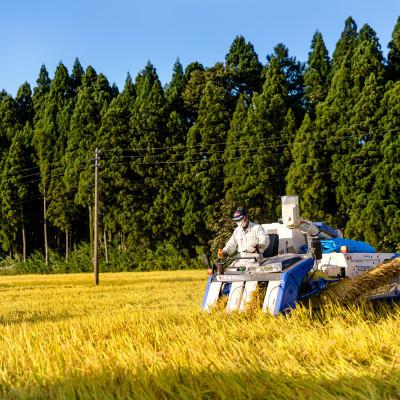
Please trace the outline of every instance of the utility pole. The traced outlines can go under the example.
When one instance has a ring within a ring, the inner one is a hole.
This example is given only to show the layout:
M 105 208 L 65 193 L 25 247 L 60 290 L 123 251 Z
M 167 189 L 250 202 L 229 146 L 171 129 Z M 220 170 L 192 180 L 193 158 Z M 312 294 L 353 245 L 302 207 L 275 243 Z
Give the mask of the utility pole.
M 99 283 L 99 279 L 98 256 L 98 181 L 99 159 L 99 150 L 96 146 L 95 153 L 95 163 L 94 167 L 95 171 L 95 176 L 94 209 L 94 214 L 93 239 L 94 245 L 93 258 L 94 280 L 94 284 L 96 287 Z

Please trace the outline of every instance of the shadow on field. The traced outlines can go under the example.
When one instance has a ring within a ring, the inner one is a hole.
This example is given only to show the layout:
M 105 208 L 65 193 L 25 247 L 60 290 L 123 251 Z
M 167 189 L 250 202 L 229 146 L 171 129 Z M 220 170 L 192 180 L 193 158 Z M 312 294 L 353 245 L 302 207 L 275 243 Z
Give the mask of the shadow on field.
M 212 372 L 208 370 L 203 370 L 197 373 L 187 369 L 164 370 L 151 374 L 148 370 L 137 373 L 120 370 L 112 370 L 96 375 L 81 375 L 66 377 L 62 380 L 47 382 L 39 376 L 41 383 L 35 386 L 26 386 L 18 389 L 12 388 L 10 382 L 0 382 L 0 392 L 1 398 L 18 399 L 22 398 L 37 399 L 180 399 L 336 399 L 375 399 L 398 398 L 400 391 L 400 384 L 395 372 L 384 377 L 370 376 L 357 376 L 345 375 L 337 380 L 332 380 L 322 376 L 311 376 L 291 377 L 283 375 L 273 375 L 265 371 L 256 371 L 251 375 L 249 371 L 233 372 Z

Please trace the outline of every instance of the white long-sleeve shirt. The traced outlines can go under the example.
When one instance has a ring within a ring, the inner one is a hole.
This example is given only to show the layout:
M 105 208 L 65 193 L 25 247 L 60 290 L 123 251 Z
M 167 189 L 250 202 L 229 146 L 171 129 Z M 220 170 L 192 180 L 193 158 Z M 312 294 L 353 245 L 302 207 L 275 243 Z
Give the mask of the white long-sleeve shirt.
M 269 237 L 261 225 L 250 222 L 245 230 L 241 227 L 237 227 L 234 231 L 231 237 L 223 249 L 223 253 L 230 255 L 236 251 L 239 253 L 253 253 L 257 251 L 256 246 L 258 246 L 258 250 L 261 255 L 265 249 L 269 244 Z

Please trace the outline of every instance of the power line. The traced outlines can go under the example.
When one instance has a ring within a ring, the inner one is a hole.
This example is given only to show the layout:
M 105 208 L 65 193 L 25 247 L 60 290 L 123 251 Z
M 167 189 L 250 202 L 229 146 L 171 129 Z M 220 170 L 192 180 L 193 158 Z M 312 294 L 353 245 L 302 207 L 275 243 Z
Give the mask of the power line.
M 281 141 L 271 145 L 261 144 L 255 147 L 240 146 L 243 144 L 250 144 L 268 141 L 274 139 L 281 139 L 278 136 L 265 139 L 253 139 L 246 141 L 239 140 L 239 146 L 232 149 L 233 151 L 248 150 L 252 151 L 261 148 L 286 148 L 295 143 L 298 145 L 304 144 L 306 145 L 314 143 L 351 139 L 357 139 L 354 135 L 342 136 L 332 136 L 315 140 L 308 140 L 301 142 L 294 142 L 290 143 Z M 124 149 L 103 149 L 100 153 L 121 152 L 148 151 L 167 149 L 174 149 L 179 146 L 181 148 L 193 148 L 204 146 L 204 144 L 196 145 L 184 145 L 148 148 Z M 39 165 L 34 167 L 26 168 L 17 170 L 5 171 L 4 173 L 13 177 L 17 176 L 18 179 L 24 179 L 28 177 L 39 176 L 41 173 Z M 132 159 L 143 159 L 144 157 L 175 156 L 185 156 L 188 152 L 179 152 L 170 154 L 161 153 L 157 154 L 132 156 L 128 155 L 116 155 L 113 157 Z M 204 161 L 204 159 L 198 159 L 196 160 L 166 161 L 159 161 L 139 163 L 135 165 L 144 165 L 171 164 L 184 162 L 193 163 Z M 71 156 L 58 161 L 48 163 L 50 171 L 67 169 L 66 164 L 56 168 L 52 168 L 75 158 Z M 199 155 L 204 157 L 208 154 L 222 154 L 226 152 L 225 148 L 224 150 L 207 150 L 191 153 L 191 156 Z M 399 131 L 400 128 L 395 128 L 384 131 L 366 132 L 362 134 L 365 136 L 370 136 L 379 133 L 385 133 Z M 31 170 L 39 170 L 38 172 L 25 175 L 19 175 L 20 172 L 30 171 Z M 210 146 L 215 146 L 226 145 L 227 142 L 221 142 L 210 144 Z M 89 165 L 88 163 L 91 159 L 89 158 L 85 161 L 78 164 L 80 165 Z M 102 160 L 107 162 L 112 157 L 103 157 Z M 274 153 L 273 156 L 285 155 L 283 153 Z M 241 158 L 242 157 L 234 157 L 233 160 Z M 226 158 L 226 161 L 230 161 L 230 158 Z M 78 148 L 75 152 L 79 152 Z
M 24 175 L 20 175 L 16 172 L 20 170 L 12 171 L 13 175 L 9 172 L 8 171 L 8 175 L 12 175 L 9 178 L 5 179 L 1 179 L 1 182 L 10 182 L 14 179 L 21 181 L 15 183 L 26 184 L 27 184 L 40 181 L 43 179 L 42 178 L 34 180 L 30 180 L 23 182 L 21 182 L 23 180 L 27 178 L 29 178 L 37 176 L 41 176 L 41 172 L 39 172 L 31 174 Z M 49 169 L 50 173 L 47 177 L 51 178 L 54 176 L 53 172 L 67 169 L 64 167 L 57 167 L 59 168 L 55 168 Z M 78 164 L 78 166 L 83 165 L 88 165 L 88 163 L 87 162 L 83 162 Z M 77 170 L 79 171 L 83 170 L 82 168 Z M 64 176 L 64 173 L 60 174 Z
M 8 170 L 1 172 L 6 175 L 11 174 L 15 176 L 15 175 L 21 173 L 19 172 L 24 172 L 34 170 L 40 170 L 36 173 L 35 173 L 27 175 L 22 175 L 19 177 L 27 177 L 34 176 L 40 174 L 41 174 L 41 166 L 34 166 L 32 167 L 13 170 Z M 48 163 L 46 166 L 48 166 L 50 170 L 66 168 L 65 163 L 69 160 L 74 160 L 77 158 L 72 156 L 68 157 L 64 156 L 61 160 L 53 161 Z M 80 151 L 78 150 L 74 150 L 72 153 Z M 62 165 L 60 167 L 54 168 L 58 165 Z M 86 161 L 90 161 L 90 157 Z M 82 164 L 84 163 L 79 163 Z
M 289 144 L 285 144 L 281 143 L 283 144 L 279 144 L 268 146 L 259 146 L 250 148 L 248 147 L 242 147 L 234 148 L 233 151 L 248 150 L 256 150 L 261 147 L 266 148 L 289 147 Z M 208 154 L 214 155 L 215 154 L 221 154 L 225 153 L 225 150 L 210 150 L 196 153 L 192 153 L 191 156 L 195 155 L 199 155 L 204 157 Z M 119 155 L 115 158 L 134 159 L 143 159 L 148 155 L 142 156 L 131 156 Z M 311 141 L 299 142 L 306 144 L 335 140 L 335 138 L 330 137 L 330 138 Z M 183 160 L 170 163 L 189 162 L 187 163 L 196 162 L 200 162 L 208 159 L 204 159 L 190 160 Z M 155 161 L 153 162 L 146 162 L 142 164 L 152 164 L 165 163 L 167 162 Z M 172 156 L 185 156 L 187 153 L 176 153 Z M 268 156 L 275 156 L 284 155 L 284 153 L 274 153 Z M 150 155 L 149 157 L 163 156 L 165 154 L 156 154 L 154 155 Z M 351 137 L 338 137 L 337 140 L 342 140 Z M 102 158 L 107 161 L 112 159 L 110 158 Z M 239 159 L 243 157 L 234 157 L 233 159 Z M 226 158 L 227 161 L 231 161 L 231 158 Z M 136 165 L 141 165 L 141 163 L 136 163 Z
M 194 163 L 222 162 L 225 163 L 234 160 L 238 160 L 243 157 L 233 157 L 229 158 L 212 158 L 214 159 L 205 158 L 194 160 L 162 161 L 152 161 L 135 163 L 135 166 L 142 165 L 154 165 L 177 164 L 185 163 L 189 164 Z M 296 144 L 306 144 L 347 139 L 356 139 L 353 135 L 351 136 L 338 136 L 325 138 L 312 141 L 298 142 Z M 33 167 L 11 171 L 18 180 L 40 176 L 40 172 L 23 175 L 17 175 L 17 172 L 28 171 L 41 168 Z M 55 172 L 67 169 L 64 165 L 63 166 L 49 169 L 50 172 L 49 177 L 52 179 L 64 176 L 64 171 L 60 173 Z M 303 171 L 303 174 L 308 176 L 318 174 L 324 176 L 335 172 L 330 169 L 326 170 L 311 171 Z M 272 177 L 262 182 L 273 182 L 280 181 L 288 175 L 286 173 L 282 174 L 276 174 Z M 109 157 L 102 160 L 112 165 L 131 165 L 131 162 L 117 162 Z M 37 196 L 32 198 L 26 198 L 15 204 L 22 204 L 32 202 L 42 198 L 42 196 Z M 89 164 L 89 158 L 83 162 L 77 164 L 82 167 L 75 171 L 80 172 L 86 169 Z M 157 179 L 157 182 L 176 182 L 176 179 L 162 179 L 155 177 L 148 177 L 147 180 Z M 149 184 L 143 181 L 129 179 L 129 183 L 134 183 L 135 185 L 149 186 Z M 143 158 L 139 156 L 118 155 L 115 157 L 124 159 Z M 281 144 L 277 144 L 265 147 L 288 147 L 290 143 L 281 142 Z M 209 178 L 209 181 L 216 182 L 222 182 L 227 180 L 227 177 L 221 178 Z M 43 179 L 33 179 L 20 183 L 24 184 L 29 184 L 39 182 Z M 371 166 L 373 164 L 363 163 L 351 164 L 353 166 L 363 165 L 364 166 Z M 79 186 L 69 186 L 67 191 L 75 190 Z M 48 165 L 57 165 L 65 162 L 63 159 L 59 162 L 55 162 Z M 387 132 L 392 132 L 400 130 L 400 128 L 386 131 Z M 283 155 L 285 153 L 274 153 L 275 156 Z M 186 153 L 178 153 L 173 156 L 183 155 Z M 11 176 L 8 180 L 2 179 L 3 182 L 12 180 Z M 214 151 L 214 153 L 223 153 L 224 151 Z M 199 154 L 204 155 L 205 152 L 200 152 Z M 188 183 L 182 183 L 185 187 Z M 364 135 L 371 135 L 371 133 L 367 133 Z M 150 186 L 154 187 L 153 182 Z M 246 147 L 245 149 L 253 150 Z M 238 149 L 244 149 L 240 147 Z
M 261 144 L 256 147 L 252 147 L 242 146 L 232 148 L 232 152 L 236 151 L 247 150 L 256 150 L 262 148 L 287 148 L 294 145 L 308 145 L 317 143 L 338 141 L 350 139 L 357 140 L 357 138 L 352 135 L 347 136 L 332 136 L 315 140 L 308 140 L 301 142 L 294 142 L 290 143 L 286 142 L 277 143 L 272 145 L 265 145 Z M 188 154 L 186 152 L 177 153 L 167 154 L 166 153 L 138 155 L 117 155 L 113 156 L 114 158 L 141 159 L 148 157 L 158 157 L 167 155 L 170 156 L 185 156 Z M 192 156 L 198 155 L 203 156 L 210 154 L 222 154 L 226 152 L 226 148 L 222 150 L 206 150 L 189 154 Z M 111 157 L 103 157 L 103 160 L 111 160 Z M 284 153 L 275 153 L 271 155 L 284 155 Z M 195 160 L 195 162 L 202 161 L 200 158 L 199 160 Z M 364 136 L 368 136 L 372 134 L 364 134 Z M 102 152 L 107 152 L 107 150 L 103 150 Z M 249 143 L 252 141 L 244 142 L 245 143 Z M 147 165 L 151 162 L 146 162 Z M 239 141 L 240 145 L 243 143 Z M 214 143 L 209 146 L 215 145 Z M 204 146 L 203 144 L 200 146 Z M 154 162 L 155 164 L 158 162 Z
M 147 151 L 145 152 L 160 150 L 165 150 L 176 149 L 177 147 L 184 148 L 194 148 L 204 146 L 204 144 L 185 145 L 181 144 L 171 146 L 151 147 L 141 148 L 119 149 L 102 149 L 100 153 L 121 152 L 123 153 L 130 152 Z M 361 132 L 361 136 L 370 135 L 382 134 L 392 132 L 400 131 L 400 127 L 387 130 L 365 131 Z M 245 143 L 264 143 L 262 142 L 278 139 L 278 143 L 282 136 L 272 136 L 266 138 L 260 139 L 256 139 L 256 138 L 245 141 Z M 209 144 L 215 146 L 225 146 L 227 143 L 227 141 Z M 323 141 L 328 140 L 335 137 L 335 136 L 331 136 L 326 139 L 319 139 Z M 356 135 L 350 135 L 351 138 L 357 139 Z M 336 138 L 340 139 L 345 136 L 336 136 Z M 345 129 L 346 131 L 351 130 L 351 127 Z M 281 142 L 284 144 L 288 144 L 288 142 Z M 295 138 L 296 134 L 292 135 L 292 137 Z M 244 142 L 239 139 L 239 142 Z M 307 142 L 313 142 L 312 140 Z M 242 132 L 237 133 L 241 134 Z

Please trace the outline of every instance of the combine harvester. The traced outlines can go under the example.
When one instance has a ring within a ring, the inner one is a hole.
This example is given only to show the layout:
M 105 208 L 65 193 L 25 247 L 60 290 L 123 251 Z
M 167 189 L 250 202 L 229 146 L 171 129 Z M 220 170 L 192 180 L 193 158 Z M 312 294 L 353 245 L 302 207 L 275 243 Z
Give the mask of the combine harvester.
M 261 294 L 262 311 L 275 315 L 289 311 L 299 303 L 311 298 L 344 281 L 356 281 L 366 277 L 372 270 L 386 261 L 396 259 L 400 254 L 390 253 L 377 253 L 374 248 L 367 243 L 344 239 L 341 231 L 334 229 L 323 223 L 307 221 L 299 217 L 298 196 L 283 196 L 282 201 L 282 219 L 279 223 L 263 224 L 264 229 L 269 233 L 270 243 L 260 261 L 248 267 L 228 267 L 234 259 L 218 260 L 211 269 L 202 305 L 203 310 L 210 311 L 220 298 L 226 298 L 226 311 L 243 311 L 253 300 L 255 295 Z M 389 276 L 391 280 L 381 280 L 381 286 L 386 284 L 385 288 L 365 297 L 374 300 L 395 300 L 400 298 L 399 291 L 398 274 L 384 272 Z

